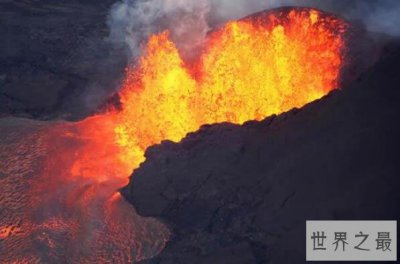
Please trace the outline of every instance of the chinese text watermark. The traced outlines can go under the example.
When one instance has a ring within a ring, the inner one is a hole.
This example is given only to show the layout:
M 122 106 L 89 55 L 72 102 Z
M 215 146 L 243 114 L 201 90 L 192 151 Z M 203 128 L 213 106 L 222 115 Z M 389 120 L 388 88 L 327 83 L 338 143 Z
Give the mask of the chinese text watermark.
M 307 261 L 397 261 L 397 221 L 306 221 L 306 257 Z

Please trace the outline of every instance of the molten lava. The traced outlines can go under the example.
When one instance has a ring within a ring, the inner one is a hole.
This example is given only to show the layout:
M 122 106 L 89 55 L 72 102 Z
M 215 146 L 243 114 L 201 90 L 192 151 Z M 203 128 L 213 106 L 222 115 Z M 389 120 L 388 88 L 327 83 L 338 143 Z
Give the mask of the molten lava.
M 127 75 L 120 94 L 123 110 L 92 117 L 78 123 L 56 122 L 45 123 L 23 120 L 3 120 L 0 124 L 0 153 L 6 154 L 0 160 L 0 182 L 3 187 L 0 196 L 0 240 L 0 263 L 129 263 L 151 257 L 160 252 L 169 236 L 167 228 L 156 220 L 138 217 L 130 205 L 116 193 L 117 189 L 125 185 L 129 174 L 144 160 L 144 154 L 147 148 L 164 140 L 180 141 L 188 132 L 196 131 L 201 125 L 225 121 L 240 124 L 248 120 L 260 120 L 272 114 L 276 114 L 301 106 L 321 97 L 337 87 L 343 60 L 346 24 L 338 18 L 310 9 L 283 9 L 270 12 L 264 12 L 242 20 L 231 22 L 209 35 L 200 56 L 189 62 L 183 60 L 179 51 L 166 31 L 150 37 L 144 54 L 137 64 L 127 70 Z
M 263 12 L 241 20 L 230 22 L 218 30 L 210 33 L 200 56 L 193 62 L 188 63 L 183 60 L 176 46 L 170 38 L 168 31 L 150 36 L 144 55 L 140 58 L 138 64 L 129 68 L 120 94 L 123 109 L 119 112 L 113 111 L 103 116 L 89 118 L 78 125 L 79 133 L 86 142 L 85 148 L 76 153 L 76 161 L 72 168 L 71 175 L 96 178 L 101 180 L 118 177 L 125 177 L 145 159 L 144 154 L 147 148 L 164 140 L 180 141 L 188 132 L 196 131 L 201 125 L 222 122 L 228 122 L 241 124 L 249 120 L 260 120 L 270 115 L 284 112 L 296 107 L 300 107 L 323 96 L 337 87 L 344 55 L 346 23 L 337 18 L 312 9 L 298 8 L 296 9 L 281 9 L 270 12 Z
M 138 66 L 129 69 L 121 94 L 123 110 L 117 114 L 116 141 L 121 149 L 120 159 L 122 163 L 128 163 L 135 168 L 144 160 L 144 152 L 150 146 L 165 140 L 179 141 L 189 132 L 197 130 L 201 125 L 221 122 L 242 123 L 249 120 L 260 120 L 272 114 L 278 114 L 296 107 L 300 107 L 323 96 L 337 87 L 342 63 L 346 24 L 337 18 L 323 14 L 317 10 L 303 9 L 293 9 L 289 11 L 283 10 L 272 13 L 263 13 L 238 21 L 230 22 L 220 29 L 210 34 L 201 56 L 189 65 L 183 61 L 176 46 L 170 39 L 167 31 L 150 37 L 145 54 L 140 60 Z

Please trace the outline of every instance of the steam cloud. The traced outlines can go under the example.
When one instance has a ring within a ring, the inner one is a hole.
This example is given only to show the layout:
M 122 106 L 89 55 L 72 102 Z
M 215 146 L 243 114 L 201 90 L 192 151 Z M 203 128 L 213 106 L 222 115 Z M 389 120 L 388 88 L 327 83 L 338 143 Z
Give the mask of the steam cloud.
M 149 35 L 166 29 L 170 29 L 171 37 L 185 56 L 190 56 L 196 53 L 197 48 L 201 45 L 208 31 L 219 24 L 231 19 L 237 19 L 258 11 L 266 9 L 289 5 L 294 6 L 310 6 L 340 15 L 351 21 L 361 21 L 368 30 L 395 36 L 400 36 L 400 15 L 400 0 L 381 0 L 377 1 L 359 0 L 342 1 L 332 0 L 254 0 L 123 0 L 114 4 L 111 10 L 108 23 L 110 28 L 110 40 L 128 45 L 134 59 L 141 53 L 141 45 Z
M 141 45 L 150 34 L 169 29 L 172 39 L 179 45 L 179 49 L 188 54 L 201 44 L 209 28 L 207 19 L 210 9 L 209 1 L 205 0 L 141 0 L 137 1 L 131 0 L 124 0 L 117 3 L 112 7 L 109 20 L 110 32 L 110 40 L 127 44 L 131 51 L 132 57 L 136 57 L 140 54 L 140 50 Z

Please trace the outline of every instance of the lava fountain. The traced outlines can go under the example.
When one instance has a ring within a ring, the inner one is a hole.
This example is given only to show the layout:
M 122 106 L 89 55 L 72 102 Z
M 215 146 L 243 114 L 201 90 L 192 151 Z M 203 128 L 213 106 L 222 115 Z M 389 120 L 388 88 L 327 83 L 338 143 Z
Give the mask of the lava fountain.
M 128 69 L 126 79 L 121 94 L 123 110 L 116 115 L 116 142 L 121 150 L 119 157 L 122 163 L 127 163 L 135 169 L 144 159 L 144 153 L 147 148 L 164 140 L 180 141 L 188 132 L 196 131 L 202 125 L 223 122 L 240 124 L 250 120 L 260 120 L 272 114 L 278 114 L 296 107 L 300 107 L 325 95 L 330 91 L 338 87 L 339 75 L 343 61 L 345 24 L 342 20 L 313 9 L 284 9 L 267 12 L 263 12 L 239 21 L 234 21 L 211 33 L 201 55 L 197 60 L 189 62 L 183 61 L 174 43 L 170 40 L 168 30 L 150 37 L 144 56 L 139 60 L 139 64 Z
M 144 154 L 147 148 L 164 140 L 180 141 L 187 133 L 198 130 L 201 125 L 222 122 L 241 124 L 249 120 L 260 120 L 272 114 L 278 114 L 296 107 L 300 107 L 327 94 L 338 86 L 345 53 L 345 35 L 347 24 L 340 19 L 317 10 L 302 8 L 283 8 L 254 15 L 238 21 L 233 21 L 210 33 L 199 56 L 189 61 L 185 61 L 167 31 L 150 36 L 142 57 L 126 71 L 126 78 L 120 93 L 122 111 L 111 110 L 106 114 L 91 117 L 78 123 L 57 122 L 45 123 L 3 121 L 0 125 L 1 144 L 0 175 L 2 190 L 0 197 L 0 234 L 2 263 L 32 263 L 65 261 L 71 263 L 126 263 L 151 257 L 162 249 L 169 234 L 162 225 L 150 219 L 142 219 L 134 213 L 134 209 L 119 196 L 117 190 L 125 185 L 131 172 L 145 160 Z

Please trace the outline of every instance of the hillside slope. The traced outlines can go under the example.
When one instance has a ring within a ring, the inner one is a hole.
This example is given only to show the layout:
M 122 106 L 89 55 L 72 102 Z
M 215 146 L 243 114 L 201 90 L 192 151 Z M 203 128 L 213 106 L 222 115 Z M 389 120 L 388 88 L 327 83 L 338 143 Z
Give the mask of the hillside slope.
M 128 186 L 122 190 L 123 195 L 135 206 L 141 215 L 157 217 L 167 223 L 175 235 L 160 256 L 148 263 L 302 263 L 305 259 L 305 220 L 310 219 L 344 220 L 363 219 L 393 220 L 399 218 L 399 172 L 400 126 L 398 122 L 400 106 L 400 51 L 399 49 L 365 73 L 353 84 L 299 110 L 268 118 L 261 122 L 248 122 L 242 126 L 223 124 L 202 127 L 198 132 L 190 134 L 180 143 L 165 142 L 148 150 L 146 154 L 147 160 L 134 173 Z

